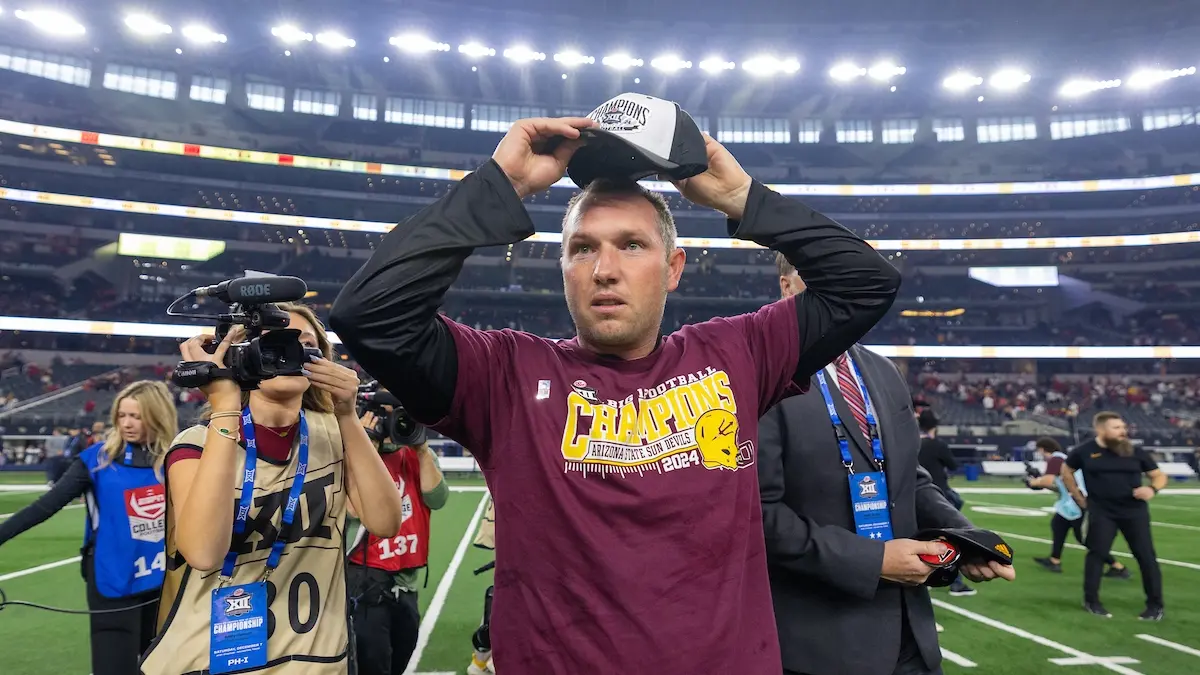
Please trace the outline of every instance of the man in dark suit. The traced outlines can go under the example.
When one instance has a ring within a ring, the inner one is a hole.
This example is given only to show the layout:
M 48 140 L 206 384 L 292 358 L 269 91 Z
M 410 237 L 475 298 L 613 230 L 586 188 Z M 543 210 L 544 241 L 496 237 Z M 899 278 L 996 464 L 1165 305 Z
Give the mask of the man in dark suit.
M 908 675 L 941 673 L 941 657 L 928 590 L 920 586 L 934 569 L 916 556 L 943 552 L 943 544 L 909 539 L 923 528 L 971 526 L 917 464 L 920 440 L 909 389 L 891 362 L 857 345 L 824 370 L 824 387 L 816 375 L 806 393 L 784 400 L 760 420 L 758 465 L 769 570 L 785 673 L 811 675 L 858 673 Z M 856 522 L 850 484 L 881 471 L 886 483 L 889 531 L 881 538 L 876 523 Z M 965 564 L 961 569 L 967 577 L 980 582 L 999 576 L 1012 579 L 1012 569 Z M 804 284 L 785 259 L 780 261 L 780 288 L 785 296 L 804 291 Z M 878 432 L 880 461 L 869 435 L 872 415 Z M 826 390 L 840 422 L 836 433 L 825 395 Z M 843 457 L 838 435 L 845 438 L 849 458 Z M 865 396 L 857 381 L 856 370 L 866 388 Z

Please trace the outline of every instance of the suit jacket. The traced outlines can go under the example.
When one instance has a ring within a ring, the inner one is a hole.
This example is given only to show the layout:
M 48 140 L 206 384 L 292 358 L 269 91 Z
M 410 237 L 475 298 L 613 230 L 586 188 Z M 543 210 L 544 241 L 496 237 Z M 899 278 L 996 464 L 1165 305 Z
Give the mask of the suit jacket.
M 856 535 L 847 477 L 823 397 L 814 377 L 808 392 L 783 400 L 760 420 L 758 466 L 769 571 L 784 668 L 814 675 L 888 675 L 895 669 L 900 652 L 903 610 L 925 663 L 933 670 L 941 660 L 932 608 L 927 589 L 904 587 L 880 579 L 885 544 Z M 858 366 L 876 413 L 882 442 L 894 538 L 907 538 L 926 527 L 969 527 L 969 522 L 949 503 L 918 463 L 920 439 L 907 385 L 889 360 L 856 345 L 849 353 Z M 874 470 L 869 441 L 864 438 L 833 379 L 827 378 L 830 393 L 847 430 L 856 473 Z

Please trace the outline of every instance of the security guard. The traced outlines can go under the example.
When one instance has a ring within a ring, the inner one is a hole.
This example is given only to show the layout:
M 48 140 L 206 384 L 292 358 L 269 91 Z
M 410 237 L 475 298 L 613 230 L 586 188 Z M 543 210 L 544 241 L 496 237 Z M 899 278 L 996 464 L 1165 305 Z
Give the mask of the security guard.
M 1152 541 L 1148 503 L 1167 484 L 1167 478 L 1147 451 L 1133 446 L 1128 437 L 1126 424 L 1117 413 L 1100 411 L 1093 419 L 1095 438 L 1075 448 L 1066 459 L 1060 473 L 1067 489 L 1080 508 L 1088 510 L 1087 554 L 1085 563 L 1084 608 L 1097 616 L 1112 617 L 1099 601 L 1099 589 L 1104 563 L 1118 530 L 1123 534 L 1140 569 L 1146 600 L 1146 608 L 1138 617 L 1143 620 L 1158 621 L 1164 617 L 1161 574 Z M 1088 491 L 1086 497 L 1074 477 L 1075 470 L 1082 470 Z M 1151 479 L 1151 486 L 1143 486 L 1143 473 Z

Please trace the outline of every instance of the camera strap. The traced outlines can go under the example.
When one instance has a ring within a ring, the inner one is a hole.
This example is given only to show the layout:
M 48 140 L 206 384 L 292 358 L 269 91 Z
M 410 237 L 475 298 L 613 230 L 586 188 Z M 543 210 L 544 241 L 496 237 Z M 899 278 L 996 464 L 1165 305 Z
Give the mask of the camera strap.
M 300 410 L 299 429 L 298 463 L 292 486 L 288 494 L 280 526 L 276 533 L 266 565 L 267 576 L 278 566 L 293 523 L 304 484 L 309 456 L 309 436 L 305 413 Z M 246 455 L 242 489 L 233 527 L 235 537 L 240 536 L 244 533 L 253 497 L 257 458 L 257 451 L 254 427 L 249 406 L 242 413 L 242 429 L 246 447 Z M 223 583 L 232 577 L 238 556 L 238 552 L 231 547 L 225 558 L 221 572 Z

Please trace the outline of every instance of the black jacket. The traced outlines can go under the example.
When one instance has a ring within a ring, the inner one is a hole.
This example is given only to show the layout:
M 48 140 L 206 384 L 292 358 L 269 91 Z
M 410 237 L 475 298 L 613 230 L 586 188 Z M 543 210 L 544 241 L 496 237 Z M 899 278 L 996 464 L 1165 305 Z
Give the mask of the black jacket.
M 904 611 L 922 658 L 932 670 L 941 660 L 930 598 L 925 588 L 906 588 L 880 580 L 885 544 L 856 535 L 850 503 L 849 484 L 823 398 L 814 377 L 808 393 L 786 399 L 760 420 L 758 465 L 769 570 L 784 668 L 813 675 L 892 674 L 900 655 Z M 918 463 L 919 435 L 907 387 L 891 362 L 859 346 L 849 352 L 860 370 L 877 415 L 883 449 L 894 538 L 910 537 L 922 528 L 969 526 L 968 521 L 949 503 Z M 872 471 L 870 443 L 864 438 L 834 381 L 828 387 L 850 436 L 850 448 L 856 472 Z

